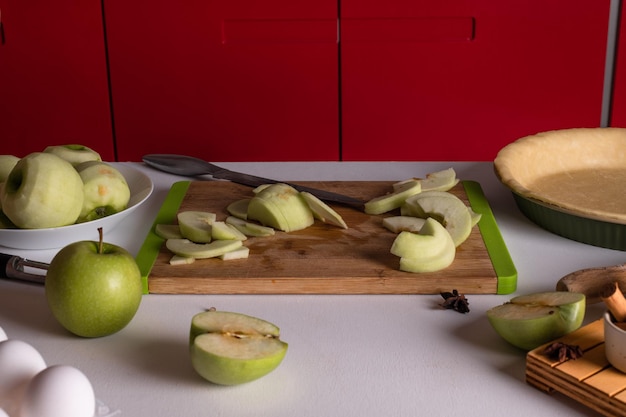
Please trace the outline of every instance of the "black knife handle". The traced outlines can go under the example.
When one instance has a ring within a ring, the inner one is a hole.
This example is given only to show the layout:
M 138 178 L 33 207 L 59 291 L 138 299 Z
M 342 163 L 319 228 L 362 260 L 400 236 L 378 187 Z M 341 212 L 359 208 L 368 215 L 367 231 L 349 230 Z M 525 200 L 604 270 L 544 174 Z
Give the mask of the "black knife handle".
M 14 258 L 14 255 L 12 255 L 4 254 L 0 253 L 0 278 L 9 278 L 7 274 L 7 268 L 12 261 L 12 258 Z

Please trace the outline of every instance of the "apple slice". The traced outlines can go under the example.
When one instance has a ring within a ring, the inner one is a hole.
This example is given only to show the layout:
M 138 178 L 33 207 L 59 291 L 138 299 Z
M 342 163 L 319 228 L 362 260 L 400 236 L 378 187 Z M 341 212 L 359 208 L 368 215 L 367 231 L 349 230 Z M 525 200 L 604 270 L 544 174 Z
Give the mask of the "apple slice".
M 239 240 L 243 241 L 247 239 L 247 236 L 231 225 L 221 221 L 216 221 L 212 223 L 211 228 L 212 240 Z
M 184 237 L 181 233 L 179 225 L 171 224 L 155 224 L 155 234 L 163 239 L 184 238 Z
M 197 211 L 182 211 L 177 214 L 177 218 L 181 234 L 184 238 L 197 243 L 206 243 L 211 242 L 212 238 L 211 224 L 216 220 L 216 214 L 211 212 Z
M 249 257 L 250 252 L 249 248 L 245 246 L 241 246 L 241 247 L 225 253 L 219 256 L 219 258 L 226 261 L 227 260 L 245 259 Z
M 232 225 L 245 235 L 248 236 L 260 237 L 271 236 L 275 234 L 275 230 L 270 227 L 264 226 L 244 220 L 234 216 L 228 216 L 225 221 L 228 224 Z
M 470 235 L 472 228 L 472 219 L 467 207 L 464 202 L 453 194 L 441 191 L 428 191 L 416 195 L 406 200 L 405 204 L 414 212 L 416 216 L 424 218 L 429 217 L 433 217 L 441 222 L 452 237 L 454 242 L 457 247 L 465 241 Z
M 404 204 L 405 200 L 409 197 L 417 194 L 421 192 L 421 184 L 419 180 L 411 179 L 399 186 L 392 192 L 388 194 L 374 198 L 365 203 L 365 211 L 367 214 L 376 215 L 385 213 L 400 207 Z
M 348 227 L 342 217 L 333 209 L 324 202 L 314 195 L 308 192 L 299 192 L 304 199 L 313 213 L 314 217 L 323 222 L 332 224 L 341 228 L 347 229 Z
M 515 297 L 506 303 L 489 309 L 486 314 L 490 323 L 500 336 L 513 345 L 525 350 L 530 350 L 567 334 L 579 328 L 582 324 L 585 315 L 586 305 L 586 297 L 583 293 L 554 291 L 529 294 Z
M 213 383 L 223 385 L 235 385 L 249 382 L 265 376 L 279 366 L 286 354 L 288 348 L 288 344 L 280 340 L 280 329 L 273 324 L 261 319 L 239 313 L 216 311 L 207 311 L 195 315 L 192 319 L 190 333 L 190 353 L 192 366 L 200 376 Z
M 171 265 L 175 265 L 173 266 L 182 265 L 186 265 L 191 264 L 195 262 L 196 258 L 190 257 L 186 257 L 178 255 L 174 255 L 170 258 L 169 263 Z
M 426 219 L 410 216 L 401 216 L 393 216 L 384 218 L 382 222 L 383 227 L 390 231 L 394 233 L 399 233 L 403 231 L 412 232 L 418 233 L 424 224 Z
M 286 184 L 280 183 L 268 185 L 256 194 L 249 202 L 247 219 L 259 221 L 263 225 L 287 232 L 295 231 L 304 229 L 310 226 L 314 223 L 314 218 L 312 212 L 298 191 L 294 188 Z
M 231 203 L 227 207 L 227 211 L 233 216 L 243 220 L 247 220 L 247 216 L 248 206 L 251 199 L 249 198 L 237 200 Z
M 216 240 L 209 243 L 195 243 L 187 239 L 168 239 L 166 242 L 166 248 L 176 255 L 186 257 L 190 257 L 198 259 L 203 259 L 217 257 L 242 246 L 242 241 L 238 240 Z
M 427 174 L 426 178 L 422 180 L 422 191 L 447 191 L 453 188 L 459 181 L 453 168 L 448 168 L 448 169 Z
M 423 272 L 435 272 L 446 268 L 451 265 L 454 260 L 456 253 L 456 248 L 451 236 L 443 226 L 436 220 L 432 218 L 427 218 L 419 234 L 405 231 L 400 233 L 394 241 L 390 250 L 393 255 L 400 256 L 400 270 L 408 272 L 420 273 Z

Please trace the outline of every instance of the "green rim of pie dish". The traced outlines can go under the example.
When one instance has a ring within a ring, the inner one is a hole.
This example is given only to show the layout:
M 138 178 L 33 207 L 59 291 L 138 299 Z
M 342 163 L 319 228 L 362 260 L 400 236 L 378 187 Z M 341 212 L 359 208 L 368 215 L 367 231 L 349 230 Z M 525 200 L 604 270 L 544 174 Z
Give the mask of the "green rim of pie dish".
M 513 192 L 513 196 L 516 203 L 521 212 L 530 220 L 546 230 L 558 235 L 572 240 L 591 245 L 605 248 L 626 251 L 626 224 L 618 224 L 589 218 L 581 217 L 559 211 L 538 203 L 532 201 Z

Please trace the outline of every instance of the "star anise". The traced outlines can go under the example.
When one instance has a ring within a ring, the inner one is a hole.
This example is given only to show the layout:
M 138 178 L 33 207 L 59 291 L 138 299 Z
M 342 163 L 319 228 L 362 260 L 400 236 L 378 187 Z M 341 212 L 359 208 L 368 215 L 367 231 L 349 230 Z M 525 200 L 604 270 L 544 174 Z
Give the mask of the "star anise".
M 452 292 L 441 292 L 440 294 L 445 300 L 441 305 L 445 308 L 454 310 L 460 313 L 467 313 L 470 311 L 469 306 L 469 302 L 463 294 L 459 294 L 457 290 L 454 288 Z
M 573 345 L 567 344 L 560 342 L 555 342 L 547 346 L 543 353 L 553 359 L 558 359 L 560 363 L 570 359 L 575 360 L 583 356 L 583 352 L 581 348 L 577 345 Z

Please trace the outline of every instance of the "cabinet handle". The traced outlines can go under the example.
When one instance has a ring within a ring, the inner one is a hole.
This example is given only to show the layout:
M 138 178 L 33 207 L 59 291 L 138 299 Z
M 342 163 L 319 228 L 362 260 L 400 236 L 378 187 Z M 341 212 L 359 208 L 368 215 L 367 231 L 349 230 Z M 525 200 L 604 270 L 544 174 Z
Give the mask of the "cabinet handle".
M 0 44 L 3 45 L 5 44 L 6 40 L 5 36 L 4 27 L 2 19 L 2 12 L 0 8 Z

